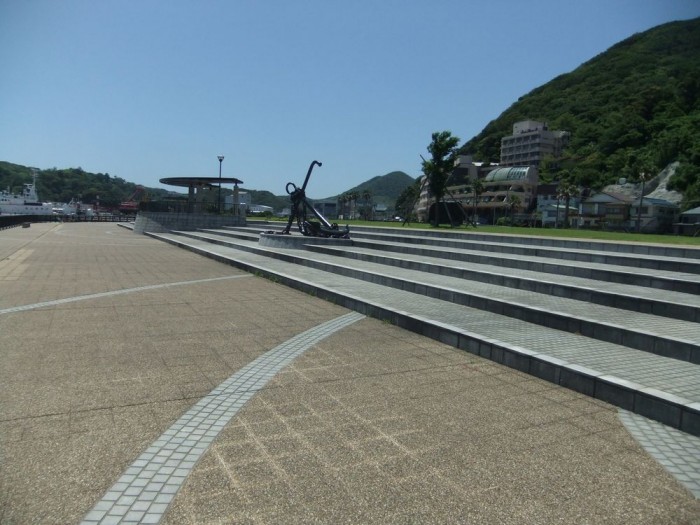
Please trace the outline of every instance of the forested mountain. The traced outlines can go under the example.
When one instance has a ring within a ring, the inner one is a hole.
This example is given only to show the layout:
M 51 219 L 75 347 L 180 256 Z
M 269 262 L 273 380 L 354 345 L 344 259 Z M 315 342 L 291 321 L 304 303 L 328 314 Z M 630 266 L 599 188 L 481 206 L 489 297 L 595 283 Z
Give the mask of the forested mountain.
M 287 195 L 275 195 L 271 192 L 264 190 L 250 190 L 242 187 L 241 191 L 250 194 L 250 202 L 257 205 L 270 206 L 276 211 L 281 211 L 282 209 L 290 207 L 290 197 Z
M 385 204 L 392 208 L 398 196 L 409 186 L 416 180 L 404 172 L 400 171 L 394 171 L 382 176 L 376 176 L 344 192 L 346 194 L 362 194 L 367 191 L 372 197 L 372 201 L 376 204 Z M 335 196 L 330 198 L 332 199 L 339 197 Z
M 570 131 L 572 139 L 559 166 L 543 166 L 543 176 L 555 178 L 568 178 L 582 186 L 599 188 L 622 177 L 635 181 L 642 170 L 657 172 L 674 160 L 682 163 L 675 178 L 676 189 L 685 191 L 686 205 L 700 206 L 700 185 L 698 174 L 700 169 L 700 37 L 700 19 L 665 24 L 626 39 L 567 74 L 562 75 L 523 96 L 460 148 L 461 153 L 474 155 L 475 160 L 499 162 L 501 137 L 512 134 L 512 125 L 519 120 L 535 120 L 547 122 L 550 129 Z
M 129 199 L 139 186 L 132 182 L 128 182 L 121 178 L 101 173 L 89 173 L 79 168 L 37 170 L 37 190 L 42 201 L 55 202 L 68 202 L 76 198 L 87 204 L 94 204 L 99 196 L 100 206 L 107 208 L 116 208 L 120 203 Z M 366 190 L 370 192 L 373 202 L 387 204 L 391 208 L 398 195 L 415 180 L 403 172 L 393 172 L 386 175 L 374 177 L 349 191 L 362 193 Z M 24 166 L 0 161 L 0 189 L 20 193 L 23 184 L 32 181 L 32 168 Z M 290 200 L 288 195 L 275 195 L 270 192 L 241 188 L 241 190 L 250 194 L 252 203 L 270 206 L 278 211 L 289 206 Z M 145 188 L 149 200 L 158 200 L 174 193 L 161 188 Z M 230 193 L 231 189 L 225 189 L 223 193 Z
M 128 200 L 136 191 L 137 185 L 118 177 L 113 177 L 106 173 L 89 173 L 79 168 L 37 170 L 37 191 L 42 201 L 64 203 L 76 198 L 87 204 L 94 204 L 99 196 L 100 205 L 106 207 L 117 207 L 120 202 Z M 9 187 L 11 192 L 20 192 L 23 184 L 32 181 L 32 172 L 31 168 L 7 162 L 0 161 L 0 189 L 5 190 Z M 156 200 L 170 193 L 166 190 L 155 188 L 146 188 L 150 200 Z
M 384 204 L 391 208 L 393 208 L 395 202 L 398 197 L 405 189 L 413 183 L 415 179 L 401 171 L 396 171 L 380 176 L 376 176 L 348 190 L 343 192 L 343 194 L 357 194 L 361 196 L 365 192 L 369 192 L 373 204 Z M 250 194 L 252 203 L 270 206 L 278 211 L 290 205 L 290 199 L 288 195 L 280 196 L 273 195 L 271 192 L 242 189 Z M 336 200 L 340 195 L 333 196 L 321 199 L 309 199 L 313 201 L 323 201 Z

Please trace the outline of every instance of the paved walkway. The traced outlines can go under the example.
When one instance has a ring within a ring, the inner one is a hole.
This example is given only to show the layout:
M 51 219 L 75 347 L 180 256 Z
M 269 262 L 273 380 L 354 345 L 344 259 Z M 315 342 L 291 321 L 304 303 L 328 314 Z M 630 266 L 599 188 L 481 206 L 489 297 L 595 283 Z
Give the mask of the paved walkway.
M 111 516 L 124 522 L 199 523 L 553 523 L 557 522 L 624 523 L 700 523 L 700 502 L 642 447 L 624 426 L 631 424 L 657 449 L 663 427 L 589 398 L 302 293 L 109 224 L 39 224 L 0 232 L 0 523 L 76 523 Z

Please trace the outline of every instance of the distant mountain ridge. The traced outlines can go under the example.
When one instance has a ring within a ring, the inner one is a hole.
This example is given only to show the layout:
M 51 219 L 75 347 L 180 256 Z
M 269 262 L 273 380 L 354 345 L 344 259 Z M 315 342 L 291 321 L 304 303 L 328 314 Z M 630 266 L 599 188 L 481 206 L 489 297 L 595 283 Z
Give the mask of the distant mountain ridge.
M 414 183 L 415 179 L 402 171 L 394 171 L 381 176 L 376 176 L 342 193 L 361 193 L 368 191 L 372 196 L 372 201 L 376 204 L 385 204 L 392 207 L 400 194 L 409 186 Z M 337 199 L 340 195 L 336 195 L 325 199 L 317 199 L 320 200 L 332 200 Z
M 383 204 L 392 210 L 399 195 L 416 180 L 402 171 L 395 171 L 381 176 L 376 176 L 342 193 L 344 194 L 355 193 L 363 194 L 366 190 L 370 193 L 374 204 Z M 279 196 L 267 191 L 250 190 L 243 187 L 244 192 L 249 193 L 253 203 L 272 207 L 276 212 L 290 206 L 290 199 L 288 195 Z M 330 197 L 310 200 L 315 202 L 336 201 L 341 194 Z
M 79 167 L 61 169 L 53 168 L 41 170 L 37 170 L 37 191 L 40 199 L 45 202 L 68 202 L 73 199 L 78 199 L 87 204 L 95 204 L 98 199 L 101 205 L 107 207 L 116 207 L 123 201 L 127 200 L 136 190 L 138 185 L 107 173 L 89 173 Z M 5 190 L 9 188 L 11 192 L 18 192 L 24 184 L 32 181 L 32 168 L 0 160 L 0 189 Z M 146 188 L 149 196 L 153 200 L 167 195 L 172 192 L 160 188 Z
M 80 198 L 85 204 L 94 204 L 98 197 L 102 207 L 116 207 L 136 190 L 136 184 L 108 174 L 87 172 L 79 168 L 70 168 L 62 169 L 52 168 L 45 170 L 38 170 L 37 187 L 40 198 L 48 202 L 67 202 L 74 198 Z M 374 204 L 384 204 L 392 208 L 397 198 L 405 188 L 414 182 L 413 178 L 401 171 L 395 171 L 382 176 L 377 176 L 347 191 L 360 193 L 370 191 Z M 20 190 L 23 184 L 32 181 L 32 168 L 0 160 L 0 189 Z M 289 206 L 290 200 L 288 195 L 275 195 L 271 192 L 242 188 L 242 190 L 250 194 L 252 203 L 269 206 L 278 211 Z M 174 192 L 159 188 L 150 188 L 146 187 L 150 200 L 156 200 Z M 327 199 L 311 199 L 316 201 L 333 200 L 338 196 L 334 196 Z

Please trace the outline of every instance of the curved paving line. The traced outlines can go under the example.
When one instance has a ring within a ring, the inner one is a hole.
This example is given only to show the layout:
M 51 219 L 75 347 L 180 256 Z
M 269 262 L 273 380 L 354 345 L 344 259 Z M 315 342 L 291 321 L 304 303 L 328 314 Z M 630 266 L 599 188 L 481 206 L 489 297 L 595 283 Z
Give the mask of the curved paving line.
M 626 410 L 618 410 L 618 416 L 623 424 L 639 444 L 698 499 L 700 499 L 700 438 L 662 424 Z
M 84 295 L 43 302 L 20 306 L 3 309 L 0 309 L 0 315 L 30 310 L 45 307 L 54 306 L 77 301 L 107 297 L 117 295 L 169 287 L 203 283 L 222 280 L 249 277 L 253 276 L 249 274 L 236 275 L 221 277 L 178 282 L 144 286 L 119 290 Z
M 323 339 L 365 317 L 360 313 L 352 312 L 315 327 L 294 337 L 262 355 L 238 371 L 197 403 L 166 431 L 143 453 L 139 456 L 85 517 L 81 524 L 90 525 L 111 523 L 158 523 L 193 467 L 221 431 L 251 397 L 265 386 L 270 379 L 297 357 Z

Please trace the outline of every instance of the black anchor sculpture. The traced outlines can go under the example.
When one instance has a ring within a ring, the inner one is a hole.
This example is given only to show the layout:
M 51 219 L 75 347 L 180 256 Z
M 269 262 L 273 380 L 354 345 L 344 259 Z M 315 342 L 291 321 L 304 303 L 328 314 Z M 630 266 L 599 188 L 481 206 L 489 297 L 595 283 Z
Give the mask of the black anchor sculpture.
M 340 229 L 337 223 L 331 223 L 319 212 L 314 207 L 306 198 L 305 191 L 307 185 L 312 171 L 315 165 L 322 166 L 321 162 L 314 160 L 310 165 L 303 184 L 300 189 L 292 182 L 287 183 L 286 190 L 290 196 L 291 202 L 291 213 L 286 228 L 281 232 L 284 234 L 290 234 L 290 230 L 293 223 L 296 220 L 300 233 L 306 236 L 330 238 L 349 238 L 349 228 Z M 310 220 L 307 218 L 310 212 L 317 220 Z

